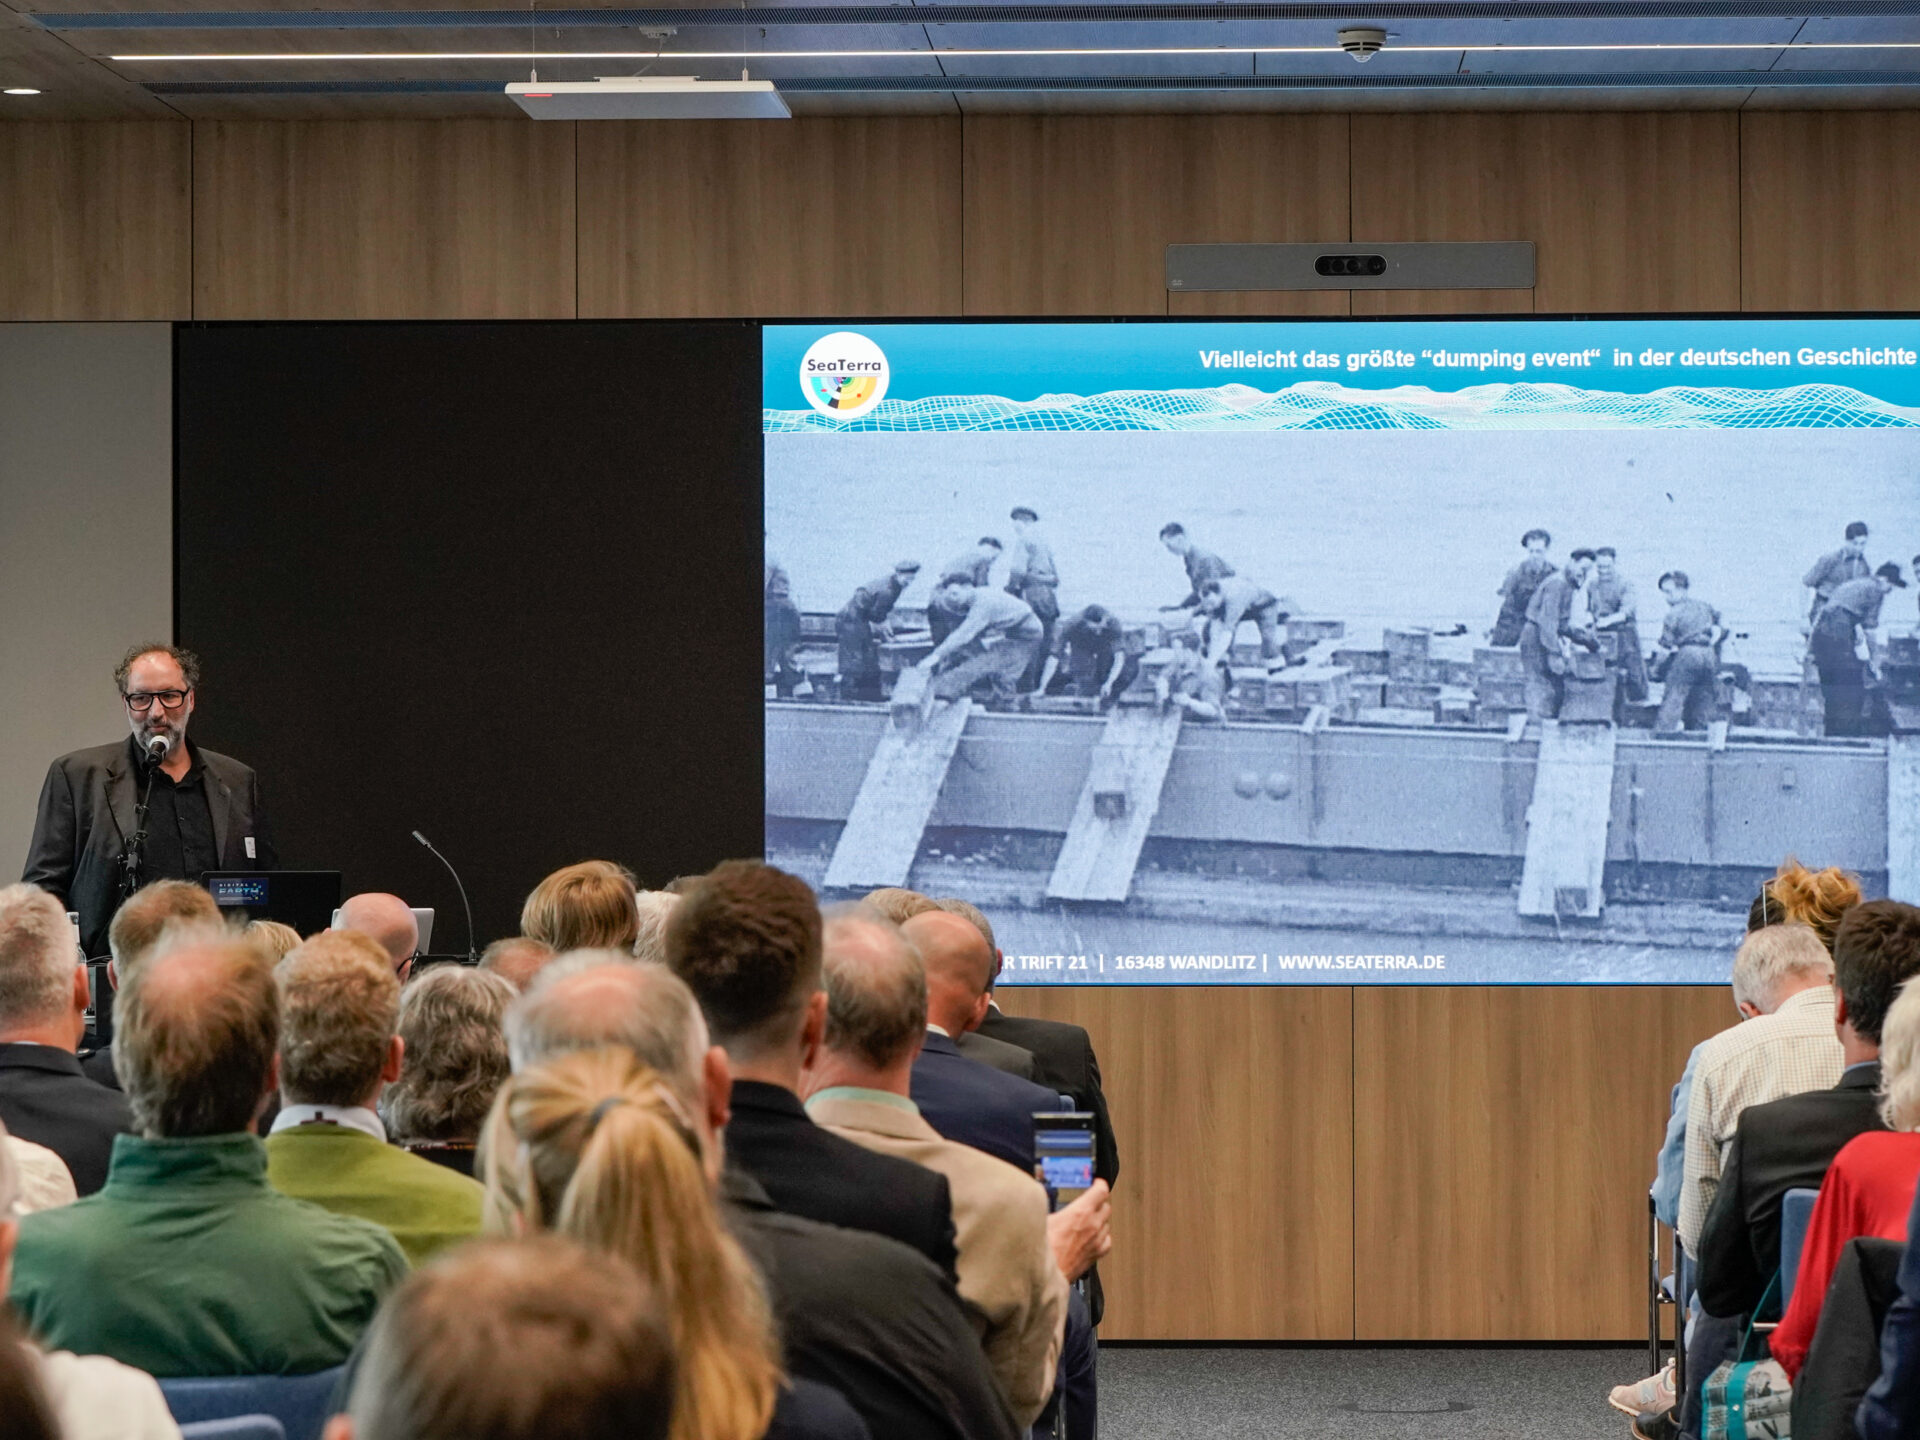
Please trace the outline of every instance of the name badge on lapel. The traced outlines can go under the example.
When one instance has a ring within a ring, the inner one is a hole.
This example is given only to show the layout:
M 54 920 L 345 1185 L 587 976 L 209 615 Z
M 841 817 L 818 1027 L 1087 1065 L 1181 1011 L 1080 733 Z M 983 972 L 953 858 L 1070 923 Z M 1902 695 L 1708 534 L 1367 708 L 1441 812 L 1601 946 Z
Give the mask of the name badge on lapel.
M 246 856 L 250 861 L 256 859 L 256 846 L 255 837 L 249 835 L 244 838 L 244 845 Z

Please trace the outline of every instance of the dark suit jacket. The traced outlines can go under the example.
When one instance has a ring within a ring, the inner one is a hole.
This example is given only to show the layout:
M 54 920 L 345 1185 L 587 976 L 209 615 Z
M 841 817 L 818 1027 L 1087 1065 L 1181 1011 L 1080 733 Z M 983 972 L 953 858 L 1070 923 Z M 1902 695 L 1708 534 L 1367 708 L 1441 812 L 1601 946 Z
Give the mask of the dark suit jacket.
M 1117 1179 L 1119 1164 L 1117 1147 L 1107 1103 L 1104 1096 L 1100 1068 L 1088 1034 L 1083 1027 L 1063 1022 L 1007 1015 L 992 1007 L 977 1032 L 1022 1047 L 1035 1057 L 1035 1082 L 1073 1096 L 1076 1102 L 1094 1116 L 1096 1147 L 1095 1174 L 1112 1185 Z
M 114 1135 L 132 1130 L 130 1112 L 123 1096 L 86 1079 L 75 1056 L 65 1050 L 36 1044 L 0 1044 L 0 1118 L 11 1135 L 53 1149 L 66 1163 L 81 1197 L 99 1190 L 106 1181 Z
M 1860 1440 L 1911 1440 L 1920 1433 L 1920 1217 L 1920 1197 L 1909 1220 L 1909 1239 L 1902 1248 L 1896 1277 L 1897 1289 L 1879 1327 L 1880 1354 L 1876 1377 L 1854 1417 Z M 1815 1348 L 1821 1340 L 1816 1331 Z
M 752 1081 L 735 1081 L 725 1139 L 728 1162 L 759 1182 L 779 1210 L 818 1222 L 880 1234 L 921 1252 L 949 1277 L 954 1274 L 956 1247 L 948 1180 L 944 1176 L 903 1159 L 870 1151 L 813 1123 L 795 1094 L 778 1086 Z
M 80 916 L 81 944 L 89 958 L 107 954 L 107 930 L 119 901 L 120 859 L 127 837 L 134 833 L 140 786 L 127 740 L 74 752 L 53 761 L 43 787 L 23 880 L 52 892 Z M 275 859 L 262 814 L 255 771 L 230 757 L 194 747 L 203 765 L 216 849 L 223 869 L 262 870 L 274 868 Z M 255 856 L 246 855 L 247 838 L 255 840 Z
M 1792 1435 L 1795 1440 L 1855 1440 L 1855 1413 L 1881 1371 L 1881 1327 L 1900 1291 L 1899 1276 L 1905 1244 L 1864 1236 L 1848 1241 L 1840 1252 L 1820 1314 L 1819 1323 L 1792 1391 Z
M 1015 1044 L 974 1032 L 970 1032 L 954 1037 L 955 1043 L 963 1056 L 1024 1080 L 1038 1081 L 1035 1058 L 1032 1053 Z
M 1781 1211 L 1784 1194 L 1792 1188 L 1819 1188 L 1837 1151 L 1858 1134 L 1884 1128 L 1876 1101 L 1881 1069 L 1877 1063 L 1851 1068 L 1834 1089 L 1808 1092 L 1749 1107 L 1740 1116 L 1715 1196 L 1701 1231 L 1697 1293 L 1707 1314 L 1729 1318 L 1750 1313 L 1760 1302 L 1779 1264 Z
M 928 1031 L 912 1072 L 909 1092 L 925 1119 L 943 1138 L 974 1147 L 1006 1161 L 1028 1175 L 1035 1174 L 1035 1160 L 1032 1117 L 1035 1112 L 1059 1110 L 1057 1093 L 964 1057 L 949 1037 Z
M 790 1374 L 838 1389 L 862 1417 L 875 1440 L 1016 1440 L 1018 1431 L 990 1371 L 967 1310 L 952 1283 L 926 1259 L 904 1245 L 869 1233 L 824 1225 L 776 1210 L 762 1186 L 737 1169 L 728 1169 L 721 1183 L 735 1231 L 765 1276 Z

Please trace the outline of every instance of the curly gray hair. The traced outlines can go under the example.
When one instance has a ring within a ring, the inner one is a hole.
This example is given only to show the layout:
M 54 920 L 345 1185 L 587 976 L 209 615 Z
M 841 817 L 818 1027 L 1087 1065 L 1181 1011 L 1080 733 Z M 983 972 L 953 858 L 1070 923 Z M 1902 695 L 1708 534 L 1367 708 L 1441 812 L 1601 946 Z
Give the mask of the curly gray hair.
M 464 1141 L 477 1139 L 497 1091 L 510 1072 L 504 1018 L 517 993 L 511 984 L 495 973 L 459 965 L 439 965 L 422 972 L 403 992 L 397 1030 L 404 1043 L 401 1077 L 382 1094 L 378 1107 L 394 1141 L 401 1143 L 424 1141 Z

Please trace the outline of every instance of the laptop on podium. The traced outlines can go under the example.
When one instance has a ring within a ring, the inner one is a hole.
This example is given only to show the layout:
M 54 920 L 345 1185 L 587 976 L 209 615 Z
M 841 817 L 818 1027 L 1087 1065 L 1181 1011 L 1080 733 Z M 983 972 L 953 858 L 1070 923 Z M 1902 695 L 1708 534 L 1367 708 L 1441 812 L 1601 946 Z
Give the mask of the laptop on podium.
M 341 901 L 342 872 L 335 870 L 276 870 L 268 871 L 218 871 L 202 874 L 201 882 L 224 912 L 241 916 L 244 920 L 263 919 L 287 924 L 305 937 L 326 929 Z

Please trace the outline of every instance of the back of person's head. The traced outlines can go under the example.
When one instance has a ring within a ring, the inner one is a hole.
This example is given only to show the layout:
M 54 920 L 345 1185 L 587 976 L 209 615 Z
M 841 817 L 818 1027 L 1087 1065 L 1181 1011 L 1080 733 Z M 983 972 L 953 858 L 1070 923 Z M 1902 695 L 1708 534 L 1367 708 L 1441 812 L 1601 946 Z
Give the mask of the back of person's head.
M 247 1129 L 257 1115 L 270 1083 L 279 1031 L 278 994 L 272 969 L 253 946 L 218 929 L 178 932 L 136 967 L 115 996 L 113 1066 L 129 1103 L 136 1132 L 148 1138 L 185 1138 L 233 1133 Z
M 1813 872 L 1790 856 L 1766 885 L 1766 891 L 1785 922 L 1804 924 L 1814 929 L 1831 954 L 1840 920 L 1848 910 L 1861 902 L 1862 893 L 1857 877 L 1834 866 Z
M 993 976 L 993 953 L 978 930 L 963 917 L 936 909 L 912 917 L 900 927 L 903 935 L 919 954 L 925 971 L 930 1021 L 955 1035 L 971 1027 L 981 1010 Z
M 521 915 L 521 933 L 545 943 L 556 952 L 584 949 L 616 949 L 631 953 L 638 927 L 634 878 L 625 868 L 608 861 L 590 860 L 567 866 L 545 877 L 526 898 Z
M 849 1057 L 875 1070 L 887 1070 L 918 1048 L 927 1020 L 927 986 L 919 955 L 891 922 L 857 912 L 833 914 L 825 923 L 824 968 L 828 998 L 825 1044 L 829 1052 Z
M 264 919 L 257 919 L 248 923 L 242 932 L 243 938 L 254 944 L 270 964 L 275 964 L 302 944 L 302 937 L 296 929 L 283 923 Z
M 0 1414 L 7 1440 L 61 1440 L 62 1430 L 42 1382 L 39 1358 L 4 1307 L 0 1307 Z M 9 1223 L 0 1219 L 0 1227 Z
M 394 1141 L 476 1141 L 497 1092 L 510 1070 L 505 1033 L 505 1015 L 517 996 L 514 987 L 496 973 L 445 963 L 424 972 L 404 987 L 396 1027 L 404 1046 L 400 1078 L 382 1092 L 378 1109 Z
M 668 925 L 681 899 L 681 893 L 662 890 L 637 892 L 638 929 L 633 951 L 637 959 L 664 963 L 666 958 L 666 934 Z
M 60 902 L 48 892 L 34 885 L 19 883 L 0 888 L 0 1032 L 43 1025 L 69 1015 L 75 1003 L 75 973 L 79 959 L 72 927 Z
M 885 887 L 868 892 L 859 903 L 874 910 L 895 925 L 899 925 L 916 915 L 940 908 L 936 902 L 923 894 L 899 887 Z
M 109 926 L 108 942 L 117 978 L 124 983 L 130 971 L 158 945 L 167 929 L 174 924 L 205 925 L 218 924 L 222 918 L 217 904 L 207 889 L 183 880 L 159 880 L 137 890 L 115 914 Z
M 652 1290 L 628 1263 L 552 1235 L 512 1241 L 488 1240 L 466 1244 L 411 1275 L 383 1305 L 371 1326 L 345 1417 L 330 1422 L 327 1440 L 666 1440 L 675 1411 L 676 1363 L 663 1309 Z
M 690 988 L 664 966 L 627 960 L 612 952 L 587 952 L 561 958 L 541 974 L 533 989 L 508 1010 L 507 1031 L 512 1067 L 516 1073 L 569 1053 L 606 1047 L 620 1047 L 672 1084 L 687 1104 L 698 1102 L 702 1062 L 708 1047 L 708 1031 Z
M 972 903 L 957 897 L 940 897 L 933 902 L 937 908 L 965 919 L 979 931 L 990 949 L 998 950 L 997 942 L 991 923 L 986 915 Z
M 364 1104 L 377 1090 L 397 1025 L 401 988 L 387 952 L 370 937 L 356 932 L 332 931 L 314 937 L 289 954 L 276 969 L 281 1011 L 280 1028 L 281 1090 L 289 1103 L 348 1106 Z
M 1889 899 L 1864 902 L 1849 910 L 1840 923 L 1834 945 L 1836 980 L 1853 1031 L 1865 1041 L 1879 1043 L 1883 1023 L 1897 990 L 1920 970 L 1920 908 Z
M 1880 1056 L 1882 1071 L 1880 1090 L 1882 1117 L 1889 1129 L 1899 1132 L 1920 1130 L 1920 984 L 1903 984 L 1886 1013 L 1881 1029 Z
M 517 991 L 527 990 L 542 969 L 554 959 L 557 952 L 544 942 L 525 936 L 511 936 L 491 942 L 481 955 L 479 964 L 482 970 L 496 974 Z
M 812 890 L 798 878 L 758 861 L 733 860 L 722 863 L 681 898 L 666 931 L 667 966 L 694 991 L 714 1040 L 738 1060 L 770 1053 L 797 1042 L 810 998 L 820 989 L 821 916 Z
M 1796 923 L 1771 925 L 1749 933 L 1736 953 L 1731 980 L 1735 1000 L 1762 1013 L 1770 1013 L 1796 990 L 1833 980 L 1833 960 L 1811 927 Z
M 336 930 L 355 933 L 371 938 L 388 957 L 391 967 L 396 968 L 411 959 L 418 951 L 419 935 L 418 921 L 411 909 L 401 897 L 386 892 L 364 892 L 350 897 L 340 906 Z
M 673 1084 L 623 1049 L 611 1048 L 569 1054 L 517 1074 L 506 1083 L 488 1123 L 483 1149 L 489 1231 L 520 1233 L 549 1229 L 631 1262 L 663 1300 L 679 1360 L 680 1388 L 673 1429 L 676 1440 L 759 1440 L 770 1418 L 779 1376 L 770 1312 L 750 1262 L 722 1221 L 711 1183 L 718 1166 Z

